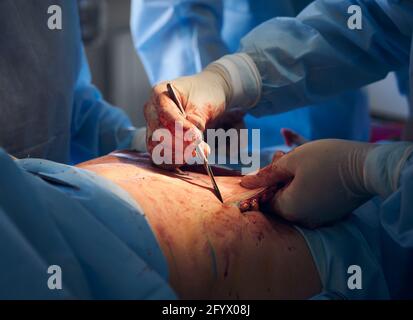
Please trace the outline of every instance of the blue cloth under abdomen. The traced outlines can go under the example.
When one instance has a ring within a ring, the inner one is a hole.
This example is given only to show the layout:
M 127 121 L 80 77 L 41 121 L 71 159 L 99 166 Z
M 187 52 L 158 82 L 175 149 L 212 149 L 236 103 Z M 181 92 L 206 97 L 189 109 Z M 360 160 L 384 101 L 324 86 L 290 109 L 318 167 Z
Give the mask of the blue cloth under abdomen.
M 87 299 L 171 299 L 177 297 L 169 286 L 166 261 L 152 232 L 142 212 L 132 198 L 120 188 L 108 181 L 84 170 L 43 160 L 33 159 L 14 161 L 0 148 L 0 250 L 2 254 L 0 265 L 0 299 L 60 299 L 64 298 Z M 50 265 L 57 265 L 62 269 L 63 290 L 50 290 L 47 283 L 50 276 L 47 272 Z

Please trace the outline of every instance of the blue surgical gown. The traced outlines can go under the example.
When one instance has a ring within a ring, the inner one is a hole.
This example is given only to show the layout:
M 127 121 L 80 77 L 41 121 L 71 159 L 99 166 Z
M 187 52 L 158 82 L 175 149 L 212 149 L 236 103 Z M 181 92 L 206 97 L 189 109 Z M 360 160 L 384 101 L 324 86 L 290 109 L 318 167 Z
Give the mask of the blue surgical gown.
M 0 299 L 172 299 L 176 297 L 168 282 L 167 262 L 145 217 L 139 206 L 127 193 L 111 182 L 85 170 L 41 159 L 27 159 L 14 161 L 0 148 Z M 58 266 L 61 271 L 61 288 L 49 287 L 49 281 L 54 274 L 49 272 L 50 266 Z
M 311 1 L 297 1 L 279 0 L 275 1 L 259 0 L 184 0 L 175 1 L 162 0 L 132 0 L 131 26 L 136 48 L 142 60 L 150 80 L 151 84 L 185 75 L 194 74 L 213 61 L 226 54 L 236 51 L 239 47 L 241 38 L 261 23 L 276 16 L 296 16 L 298 8 Z M 366 97 L 359 91 L 350 91 L 316 105 L 276 115 L 262 114 L 258 111 L 245 117 L 246 128 L 260 128 L 261 148 L 283 143 L 279 130 L 284 127 L 290 128 L 311 139 L 328 138 L 337 138 L 361 140 L 367 140 L 369 135 L 369 118 Z M 276 113 L 275 107 L 271 113 Z
M 119 109 L 113 107 L 103 99 L 98 89 L 91 84 L 91 78 L 85 54 L 82 46 L 77 1 L 69 0 L 50 1 L 46 0 L 34 1 L 16 0 L 14 1 L 0 1 L 0 93 L 1 102 L 0 113 L 0 146 L 17 157 L 40 157 L 62 162 L 78 162 L 107 153 L 115 149 L 129 147 L 134 135 L 134 130 L 126 114 Z M 62 29 L 49 29 L 49 18 L 53 22 L 55 11 L 47 11 L 53 4 L 61 9 Z
M 318 101 L 322 101 L 335 94 L 363 86 L 382 79 L 391 71 L 405 70 L 410 65 L 412 31 L 413 27 L 413 2 L 404 0 L 376 0 L 372 1 L 350 0 L 318 0 L 311 4 L 295 18 L 275 18 L 263 23 L 242 39 L 241 52 L 247 53 L 254 60 L 263 81 L 261 100 L 251 113 L 268 114 L 275 110 L 284 111 Z M 348 28 L 347 23 L 350 16 L 347 11 L 351 5 L 359 5 L 362 11 L 362 30 L 352 30 Z
M 385 77 L 389 71 L 403 70 L 410 65 L 410 95 L 412 95 L 413 55 L 412 43 L 413 31 L 413 2 L 408 0 L 376 0 L 372 1 L 352 0 L 318 0 L 309 6 L 296 18 L 275 18 L 264 23 L 243 38 L 241 51 L 248 54 L 254 61 L 263 80 L 261 101 L 251 112 L 271 113 L 274 108 L 285 110 L 325 99 L 332 95 L 373 82 Z M 413 157 L 410 157 L 402 171 L 398 190 L 385 199 L 375 199 L 373 204 L 358 212 L 360 229 L 376 251 L 385 275 L 389 292 L 392 298 L 413 298 L 413 189 Z M 363 23 L 362 30 L 350 30 L 347 26 L 347 11 L 350 5 L 359 5 L 362 11 Z M 377 218 L 379 223 L 370 223 Z

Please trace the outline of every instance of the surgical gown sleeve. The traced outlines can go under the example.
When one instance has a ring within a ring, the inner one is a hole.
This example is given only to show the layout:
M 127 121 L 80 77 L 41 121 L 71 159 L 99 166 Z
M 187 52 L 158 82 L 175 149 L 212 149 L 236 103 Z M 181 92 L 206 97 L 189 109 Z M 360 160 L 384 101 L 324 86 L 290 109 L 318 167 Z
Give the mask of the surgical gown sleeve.
M 243 39 L 240 53 L 224 57 L 214 63 L 223 68 L 230 75 L 234 93 L 233 101 L 242 101 L 246 91 L 248 103 L 240 106 L 232 103 L 231 107 L 252 108 L 251 101 L 261 100 L 250 113 L 270 114 L 282 112 L 319 101 L 349 89 L 357 88 L 385 77 L 389 71 L 408 66 L 412 33 L 413 3 L 409 1 L 374 0 L 370 1 L 354 0 L 318 0 L 307 7 L 295 18 L 276 18 L 263 23 L 252 31 Z M 353 30 L 348 27 L 348 20 L 351 15 L 347 11 L 352 4 L 360 7 L 362 12 L 362 30 Z
M 384 145 L 377 148 L 368 157 L 365 164 L 366 169 L 371 181 L 370 186 L 374 187 L 385 198 L 380 207 L 379 217 L 380 223 L 380 246 L 382 259 L 382 264 L 390 292 L 392 298 L 401 299 L 413 299 L 413 275 L 412 271 L 413 267 L 413 158 L 413 143 L 400 143 L 395 144 Z
M 376 244 L 380 249 L 381 263 L 386 279 L 390 294 L 393 299 L 413 299 L 413 276 L 411 271 L 413 267 L 413 151 L 413 142 L 400 142 L 379 145 L 368 154 L 364 166 L 364 179 L 366 187 L 372 194 L 380 195 L 381 202 L 378 211 L 362 211 L 358 213 L 366 218 L 372 214 L 377 214 L 379 223 L 375 228 L 380 228 Z M 365 228 L 363 230 L 368 233 L 372 233 Z
M 106 154 L 116 149 L 124 149 L 132 147 L 135 136 L 136 130 L 132 125 L 127 115 L 119 108 L 114 107 L 103 99 L 100 92 L 91 82 L 91 75 L 84 50 L 82 50 L 80 71 L 78 77 L 75 87 L 71 126 L 71 163 L 77 163 Z
M 189 75 L 201 71 L 204 66 L 227 53 L 228 50 L 222 39 L 221 34 L 223 15 L 223 0 L 218 0 L 132 0 L 131 28 L 135 45 L 144 65 L 150 81 L 153 85 L 161 81 L 176 78 L 183 75 Z

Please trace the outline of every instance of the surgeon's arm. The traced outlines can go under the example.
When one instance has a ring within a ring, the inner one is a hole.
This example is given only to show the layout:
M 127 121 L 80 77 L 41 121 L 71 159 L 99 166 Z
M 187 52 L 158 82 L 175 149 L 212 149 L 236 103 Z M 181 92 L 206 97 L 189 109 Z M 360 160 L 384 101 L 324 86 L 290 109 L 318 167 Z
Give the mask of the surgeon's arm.
M 125 149 L 134 148 L 140 131 L 133 127 L 127 115 L 119 108 L 114 107 L 104 100 L 100 92 L 91 82 L 91 75 L 84 50 L 82 50 L 82 64 L 78 79 L 75 88 L 72 114 L 71 131 L 71 162 L 76 163 L 100 156 L 108 153 L 116 149 Z
M 389 71 L 398 69 L 408 64 L 412 29 L 410 22 L 413 17 L 413 4 L 408 1 L 393 2 L 382 0 L 371 1 L 351 0 L 344 1 L 318 0 L 302 11 L 297 18 L 275 18 L 264 23 L 252 31 L 243 39 L 241 53 L 224 57 L 213 64 L 223 70 L 232 86 L 232 97 L 229 107 L 240 107 L 253 112 L 257 109 L 261 113 L 277 113 L 318 101 L 346 90 L 359 87 L 385 77 Z M 362 30 L 352 30 L 347 27 L 348 20 L 351 15 L 347 13 L 350 5 L 359 5 L 362 10 Z M 256 101 L 261 96 L 259 104 L 253 109 L 251 103 L 240 104 L 239 101 Z
M 221 37 L 221 33 L 223 14 L 223 7 L 222 0 L 180 0 L 176 1 L 162 0 L 132 0 L 131 27 L 136 48 L 141 58 L 152 85 L 164 80 L 173 79 L 180 76 L 193 74 L 200 71 L 209 63 L 228 53 L 227 49 Z

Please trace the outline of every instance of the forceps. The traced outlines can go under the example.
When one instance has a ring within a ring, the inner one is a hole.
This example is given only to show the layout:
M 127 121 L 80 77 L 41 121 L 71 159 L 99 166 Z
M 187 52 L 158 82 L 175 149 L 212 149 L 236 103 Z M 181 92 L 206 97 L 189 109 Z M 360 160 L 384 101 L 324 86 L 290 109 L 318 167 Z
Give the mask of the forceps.
M 208 162 L 208 160 L 203 151 L 199 146 L 199 143 L 196 147 L 196 151 L 203 161 L 203 164 L 206 171 L 212 183 L 215 194 L 219 200 L 223 203 L 223 199 L 221 193 L 217 184 L 215 180 L 214 175 L 210 166 Z M 173 89 L 170 83 L 167 83 L 167 89 L 169 96 L 173 101 L 176 105 L 182 114 L 182 115 L 186 116 L 185 110 L 184 110 Z

